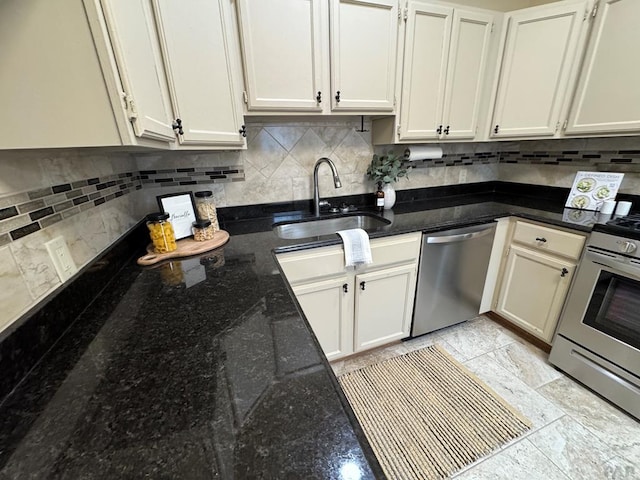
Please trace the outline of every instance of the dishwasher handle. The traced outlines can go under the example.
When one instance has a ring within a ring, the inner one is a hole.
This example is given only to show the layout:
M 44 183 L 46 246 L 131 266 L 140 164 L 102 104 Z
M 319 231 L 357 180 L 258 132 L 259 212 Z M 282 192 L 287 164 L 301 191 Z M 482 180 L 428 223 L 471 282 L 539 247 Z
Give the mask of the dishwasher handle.
M 454 235 L 436 236 L 428 236 L 425 238 L 425 242 L 431 244 L 443 244 L 452 243 L 478 238 L 487 235 L 493 231 L 495 227 L 493 224 L 485 229 L 468 233 L 463 233 Z

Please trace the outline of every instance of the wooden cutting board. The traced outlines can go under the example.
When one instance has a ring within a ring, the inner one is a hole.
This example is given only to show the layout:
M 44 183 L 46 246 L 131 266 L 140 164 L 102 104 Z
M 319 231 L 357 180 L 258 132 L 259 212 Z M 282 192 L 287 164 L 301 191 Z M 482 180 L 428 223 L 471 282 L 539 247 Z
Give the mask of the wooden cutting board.
M 148 253 L 137 260 L 137 264 L 146 266 L 155 264 L 161 261 L 173 258 L 187 257 L 207 252 L 223 245 L 229 240 L 229 233 L 223 230 L 220 230 L 214 233 L 213 239 L 200 242 L 196 241 L 192 238 L 185 238 L 177 241 L 177 250 L 165 253 L 155 253 L 153 244 L 149 244 L 147 248 Z

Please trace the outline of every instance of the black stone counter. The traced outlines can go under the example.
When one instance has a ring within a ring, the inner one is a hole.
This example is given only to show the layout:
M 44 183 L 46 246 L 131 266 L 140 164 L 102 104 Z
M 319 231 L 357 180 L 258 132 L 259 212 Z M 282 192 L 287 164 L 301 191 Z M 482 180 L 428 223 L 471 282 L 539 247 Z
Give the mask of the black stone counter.
M 132 258 L 0 406 L 0 478 L 239 478 L 297 479 L 384 478 L 381 471 L 309 327 L 297 309 L 286 281 L 281 277 L 272 252 L 338 243 L 338 236 L 282 241 L 271 230 L 271 224 L 284 216 L 276 214 L 270 218 L 229 222 L 223 226 L 232 236 L 227 246 L 207 254 L 148 268 L 138 267 Z M 503 216 L 514 215 L 589 232 L 591 224 L 572 224 L 557 202 L 522 202 L 516 198 L 476 195 L 404 203 L 384 215 L 393 223 L 369 234 L 374 237 L 420 230 L 427 231 L 490 221 Z

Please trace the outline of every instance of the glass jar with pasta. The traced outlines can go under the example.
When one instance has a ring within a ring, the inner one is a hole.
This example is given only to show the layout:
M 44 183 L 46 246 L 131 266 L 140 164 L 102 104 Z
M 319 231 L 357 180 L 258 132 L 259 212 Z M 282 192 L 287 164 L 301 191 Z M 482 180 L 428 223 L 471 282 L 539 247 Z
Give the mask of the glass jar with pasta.
M 209 190 L 204 191 L 199 191 L 194 193 L 197 213 L 199 220 L 210 220 L 214 232 L 215 232 L 220 230 L 216 208 L 213 199 L 213 193 Z
M 195 241 L 201 242 L 214 239 L 214 231 L 213 226 L 210 220 L 199 220 L 192 223 L 192 227 L 193 235 Z
M 169 214 L 160 212 L 147 215 L 147 225 L 154 248 L 155 253 L 165 253 L 174 251 L 177 249 L 177 245 L 172 224 L 169 220 Z

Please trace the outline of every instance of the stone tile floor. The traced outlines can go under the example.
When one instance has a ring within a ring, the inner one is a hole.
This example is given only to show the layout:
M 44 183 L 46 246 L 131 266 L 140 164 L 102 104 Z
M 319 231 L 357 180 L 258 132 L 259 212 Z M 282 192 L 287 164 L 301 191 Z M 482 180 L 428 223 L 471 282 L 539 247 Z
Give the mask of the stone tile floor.
M 640 479 L 640 423 L 554 368 L 547 361 L 547 354 L 488 318 L 481 316 L 473 320 L 404 342 L 398 343 L 347 359 L 332 362 L 333 371 L 338 375 L 436 343 L 445 349 L 533 423 L 530 431 L 454 475 L 454 479 L 465 480 L 490 479 L 528 480 L 607 479 L 623 480 Z

